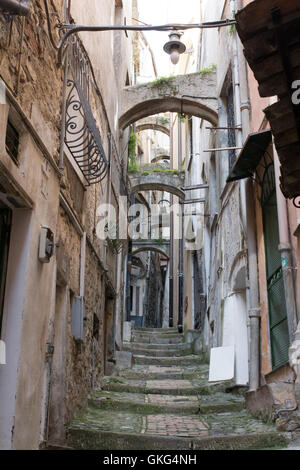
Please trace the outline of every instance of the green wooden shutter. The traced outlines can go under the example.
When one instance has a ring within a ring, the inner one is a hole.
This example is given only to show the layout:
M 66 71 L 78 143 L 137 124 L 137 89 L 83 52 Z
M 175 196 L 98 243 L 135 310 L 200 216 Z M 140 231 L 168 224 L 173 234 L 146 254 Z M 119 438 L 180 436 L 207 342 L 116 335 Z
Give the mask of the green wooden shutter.
M 267 285 L 269 314 L 272 363 L 273 369 L 282 365 L 288 362 L 289 338 L 287 317 L 281 258 L 278 248 L 279 242 L 279 235 L 276 194 L 275 187 L 274 167 L 272 163 L 266 169 L 263 181 L 262 194 L 262 199 L 263 223 L 265 247 L 266 259 Z

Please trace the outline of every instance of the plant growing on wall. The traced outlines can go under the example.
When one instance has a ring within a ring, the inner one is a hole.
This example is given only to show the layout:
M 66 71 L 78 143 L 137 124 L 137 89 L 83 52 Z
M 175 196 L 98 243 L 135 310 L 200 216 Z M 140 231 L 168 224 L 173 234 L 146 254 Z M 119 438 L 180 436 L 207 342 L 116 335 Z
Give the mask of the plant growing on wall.
M 151 82 L 148 83 L 153 86 L 159 85 L 163 85 L 170 84 L 168 83 L 176 77 L 173 75 L 172 75 L 168 77 L 162 77 L 158 78 L 155 80 Z
M 213 63 L 211 64 L 207 67 L 199 71 L 199 73 L 202 77 L 205 74 L 216 70 L 216 64 Z
M 178 118 L 181 123 L 184 123 L 185 121 L 185 115 L 181 114 L 182 113 L 177 113 Z
M 128 172 L 130 173 L 138 171 L 138 166 L 136 162 L 136 147 L 138 140 L 136 133 L 134 133 L 132 128 L 131 127 L 130 134 L 130 135 L 128 143 Z

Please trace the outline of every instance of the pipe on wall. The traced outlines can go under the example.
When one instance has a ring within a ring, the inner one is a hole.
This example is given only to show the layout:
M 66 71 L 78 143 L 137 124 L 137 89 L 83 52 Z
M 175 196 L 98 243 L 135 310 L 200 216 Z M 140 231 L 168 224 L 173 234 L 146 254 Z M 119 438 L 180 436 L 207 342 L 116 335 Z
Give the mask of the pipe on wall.
M 260 309 L 259 289 L 258 264 L 256 234 L 256 226 L 254 206 L 254 198 L 253 185 L 252 181 L 246 180 L 241 180 L 240 185 L 241 207 L 243 228 L 245 237 L 247 241 L 248 255 L 248 280 L 249 284 L 246 292 L 249 323 L 250 346 L 249 351 L 249 390 L 257 390 L 260 385 L 260 318 L 261 314 Z M 242 50 L 241 46 L 238 41 L 237 31 L 235 29 L 233 49 L 234 61 L 235 108 L 237 124 L 242 125 L 242 130 L 237 132 L 237 145 L 241 146 L 247 137 L 250 129 L 250 113 L 249 96 L 247 76 L 247 65 Z M 234 13 L 244 6 L 242 1 L 231 0 L 231 9 Z
M 31 1 L 29 0 L 0 0 L 0 10 L 13 15 L 26 16 L 30 13 L 31 5 Z

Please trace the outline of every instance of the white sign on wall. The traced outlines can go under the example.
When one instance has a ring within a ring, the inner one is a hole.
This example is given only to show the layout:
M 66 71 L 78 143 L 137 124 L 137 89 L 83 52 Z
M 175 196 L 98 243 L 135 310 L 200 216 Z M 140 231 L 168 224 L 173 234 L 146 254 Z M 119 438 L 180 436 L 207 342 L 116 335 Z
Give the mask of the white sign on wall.
M 6 363 L 6 351 L 5 342 L 1 340 L 0 341 L 0 365 L 5 365 Z
M 228 380 L 232 380 L 234 377 L 234 368 L 235 366 L 234 361 L 235 355 L 234 346 L 230 346 L 226 347 L 211 348 L 210 361 L 209 378 L 209 382 L 214 382 Z
M 6 104 L 6 88 L 4 83 L 0 78 L 0 104 Z

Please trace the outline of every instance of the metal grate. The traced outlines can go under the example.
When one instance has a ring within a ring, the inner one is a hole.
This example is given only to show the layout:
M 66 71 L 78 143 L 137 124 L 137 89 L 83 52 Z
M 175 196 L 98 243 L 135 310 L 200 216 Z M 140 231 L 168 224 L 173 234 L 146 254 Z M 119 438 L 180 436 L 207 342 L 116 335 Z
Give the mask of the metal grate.
M 15 162 L 18 160 L 19 144 L 19 133 L 11 123 L 8 119 L 7 125 L 6 136 L 6 151 Z

